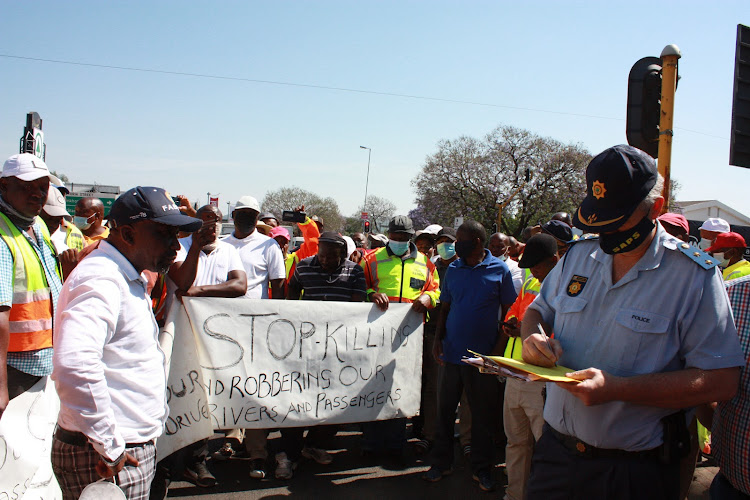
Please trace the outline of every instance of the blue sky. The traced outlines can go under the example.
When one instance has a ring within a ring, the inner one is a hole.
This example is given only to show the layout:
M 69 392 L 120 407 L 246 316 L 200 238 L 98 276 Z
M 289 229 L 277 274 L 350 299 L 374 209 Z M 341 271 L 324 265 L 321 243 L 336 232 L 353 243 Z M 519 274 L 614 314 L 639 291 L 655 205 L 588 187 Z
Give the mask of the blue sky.
M 403 213 L 415 206 L 411 181 L 440 139 L 469 135 L 481 137 L 498 125 L 513 125 L 566 142 L 581 143 L 593 153 L 625 141 L 627 78 L 631 65 L 642 56 L 656 56 L 671 42 L 681 47 L 680 80 L 676 101 L 672 175 L 682 184 L 680 200 L 717 199 L 750 216 L 750 198 L 742 187 L 750 184 L 750 171 L 728 165 L 732 86 L 736 24 L 750 24 L 750 1 L 511 2 L 382 1 L 378 2 L 37 2 L 33 4 L 0 0 L 0 17 L 3 21 L 0 54 L 26 57 L 422 96 L 494 104 L 486 106 L 295 86 L 88 67 L 0 57 L 0 157 L 16 154 L 27 111 L 39 111 L 44 121 L 49 166 L 76 182 L 120 185 L 124 190 L 135 185 L 157 185 L 205 202 L 207 192 L 220 193 L 221 205 L 248 193 L 260 199 L 268 191 L 292 184 L 337 200 L 344 215 L 354 212 L 363 199 L 368 154 L 359 145 L 373 148 L 369 193 L 391 199 Z

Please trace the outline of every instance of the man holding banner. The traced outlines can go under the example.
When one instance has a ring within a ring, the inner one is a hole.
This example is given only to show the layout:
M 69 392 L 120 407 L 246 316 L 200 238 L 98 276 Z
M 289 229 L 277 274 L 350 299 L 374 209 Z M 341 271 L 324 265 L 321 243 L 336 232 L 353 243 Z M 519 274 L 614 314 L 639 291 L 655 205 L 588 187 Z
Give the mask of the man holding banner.
M 360 263 L 365 272 L 368 300 L 374 303 L 382 310 L 387 310 L 389 302 L 402 303 L 412 303 L 412 309 L 419 313 L 425 313 L 436 305 L 440 295 L 438 274 L 434 265 L 424 254 L 420 253 L 410 239 L 415 233 L 411 219 L 407 216 L 397 215 L 390 220 L 388 231 L 388 244 L 366 255 Z M 402 458 L 403 450 L 406 440 L 406 420 L 402 418 L 385 421 L 363 423 L 363 453 L 372 453 L 383 446 L 387 453 L 398 459 Z
M 60 410 L 52 448 L 52 466 L 65 499 L 78 498 L 85 487 L 101 478 L 113 477 L 129 499 L 147 499 L 155 468 L 155 439 L 161 435 L 167 418 L 165 357 L 158 344 L 158 328 L 152 312 L 143 270 L 165 273 L 174 260 L 179 247 L 177 231 L 195 231 L 202 225 L 200 220 L 182 214 L 164 189 L 149 187 L 136 187 L 125 192 L 114 202 L 110 214 L 111 233 L 105 241 L 75 268 L 64 284 L 55 318 L 54 337 L 53 377 L 60 400 Z

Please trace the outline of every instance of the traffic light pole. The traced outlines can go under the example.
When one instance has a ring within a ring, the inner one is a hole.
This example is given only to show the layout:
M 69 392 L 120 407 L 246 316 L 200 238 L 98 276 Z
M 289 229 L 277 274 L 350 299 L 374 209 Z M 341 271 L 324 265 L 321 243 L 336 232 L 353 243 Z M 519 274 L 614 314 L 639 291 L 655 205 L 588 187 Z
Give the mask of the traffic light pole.
M 658 170 L 664 179 L 663 196 L 665 200 L 664 211 L 669 211 L 670 203 L 670 187 L 671 155 L 673 132 L 674 98 L 676 89 L 678 60 L 681 56 L 680 49 L 673 44 L 664 48 L 661 54 L 662 64 L 661 109 L 659 128 L 658 161 Z

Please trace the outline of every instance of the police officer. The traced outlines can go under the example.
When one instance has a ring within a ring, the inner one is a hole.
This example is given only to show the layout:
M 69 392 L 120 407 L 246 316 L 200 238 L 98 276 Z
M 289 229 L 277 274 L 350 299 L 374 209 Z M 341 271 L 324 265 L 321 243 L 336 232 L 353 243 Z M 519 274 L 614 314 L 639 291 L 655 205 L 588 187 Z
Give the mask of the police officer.
M 598 232 L 600 238 L 576 242 L 546 279 L 538 297 L 528 309 L 522 324 L 523 360 L 542 366 L 562 365 L 571 368 L 568 376 L 581 382 L 548 384 L 544 417 L 547 424 L 533 454 L 528 499 L 586 498 L 629 499 L 677 499 L 679 495 L 679 457 L 688 449 L 686 421 L 693 416 L 691 408 L 705 402 L 730 399 L 738 389 L 738 366 L 745 365 L 727 297 L 714 259 L 667 234 L 656 219 L 665 204 L 661 194 L 663 184 L 653 159 L 638 149 L 623 145 L 607 149 L 592 160 L 586 171 L 587 193 L 574 217 L 574 224 L 586 232 Z M 538 325 L 555 337 L 548 342 Z

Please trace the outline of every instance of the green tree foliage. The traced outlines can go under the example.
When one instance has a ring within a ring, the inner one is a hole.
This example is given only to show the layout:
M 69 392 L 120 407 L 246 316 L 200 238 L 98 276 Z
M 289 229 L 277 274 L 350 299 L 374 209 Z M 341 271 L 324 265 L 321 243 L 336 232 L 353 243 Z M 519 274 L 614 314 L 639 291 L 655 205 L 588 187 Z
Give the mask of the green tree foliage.
M 580 144 L 564 144 L 554 139 L 536 135 L 529 131 L 509 126 L 499 126 L 482 139 L 464 136 L 451 140 L 443 140 L 438 143 L 436 152 L 427 157 L 421 171 L 412 181 L 416 194 L 417 209 L 426 222 L 452 226 L 455 217 L 461 216 L 479 221 L 489 230 L 493 230 L 497 221 L 498 205 L 504 205 L 501 232 L 518 236 L 525 226 L 548 220 L 553 213 L 560 211 L 573 212 L 585 194 L 585 169 L 592 156 Z
M 310 216 L 316 215 L 323 218 L 325 231 L 341 231 L 344 224 L 344 219 L 340 213 L 338 205 L 332 197 L 323 198 L 316 194 L 294 186 L 281 188 L 275 191 L 271 191 L 266 194 L 261 203 L 261 212 L 271 212 L 281 221 L 283 210 L 292 210 L 298 206 L 304 205 L 306 213 Z

